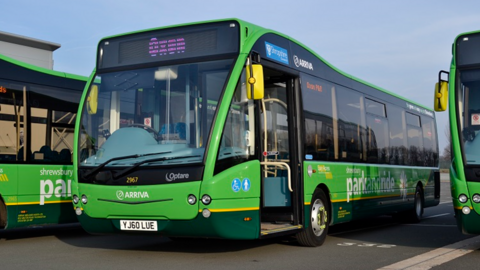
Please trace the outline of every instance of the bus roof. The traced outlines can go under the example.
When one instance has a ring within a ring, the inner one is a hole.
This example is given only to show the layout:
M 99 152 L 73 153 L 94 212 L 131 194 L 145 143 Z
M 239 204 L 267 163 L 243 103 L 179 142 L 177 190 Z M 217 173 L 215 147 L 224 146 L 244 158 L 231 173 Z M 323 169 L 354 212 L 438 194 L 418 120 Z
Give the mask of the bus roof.
M 23 62 L 7 56 L 0 54 L 0 60 L 2 60 L 18 66 L 38 72 L 53 76 L 65 78 L 69 79 L 73 79 L 81 81 L 87 81 L 88 77 L 57 71 L 44 68 L 27 63 Z
M 283 37 L 300 46 L 312 54 L 329 67 L 340 74 L 352 80 L 385 93 L 389 95 L 394 96 L 405 101 L 431 111 L 434 115 L 433 109 L 392 92 L 363 80 L 347 73 L 337 68 L 304 44 L 289 36 L 276 31 L 269 29 L 235 18 L 227 18 L 225 19 L 211 20 L 172 25 L 129 32 L 105 37 L 100 40 L 99 45 L 104 40 L 127 35 L 157 30 L 179 27 L 210 23 L 233 21 L 237 22 L 243 28 L 248 28 L 248 34 L 244 32 L 245 34 L 241 36 L 240 41 L 241 42 L 240 47 L 241 49 L 240 54 L 248 54 L 257 39 L 266 34 L 274 34 Z M 248 44 L 248 46 L 242 46 Z

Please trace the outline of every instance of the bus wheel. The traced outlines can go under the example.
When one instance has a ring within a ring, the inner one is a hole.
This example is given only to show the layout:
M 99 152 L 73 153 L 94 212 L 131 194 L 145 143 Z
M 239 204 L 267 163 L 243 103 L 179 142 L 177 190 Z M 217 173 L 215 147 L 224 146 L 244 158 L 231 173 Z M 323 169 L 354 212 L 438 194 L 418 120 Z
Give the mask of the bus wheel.
M 422 190 L 420 186 L 417 186 L 416 188 L 414 200 L 414 209 L 410 211 L 409 220 L 416 223 L 421 221 L 423 214 L 424 210 L 423 199 L 423 195 Z
M 310 216 L 310 223 L 308 223 L 308 227 L 303 230 L 297 234 L 297 240 L 301 245 L 313 247 L 322 245 L 326 238 L 328 231 L 329 224 L 328 211 L 328 203 L 327 198 L 325 194 L 322 189 L 317 189 L 314 193 L 312 198 Z

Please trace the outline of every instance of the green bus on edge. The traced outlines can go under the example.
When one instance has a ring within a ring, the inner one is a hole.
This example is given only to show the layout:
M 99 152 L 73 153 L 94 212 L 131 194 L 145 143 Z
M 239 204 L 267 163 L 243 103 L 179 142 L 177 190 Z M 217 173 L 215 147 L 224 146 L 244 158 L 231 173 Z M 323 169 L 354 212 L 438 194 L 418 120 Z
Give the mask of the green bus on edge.
M 71 204 L 71 187 L 73 176 L 72 153 L 73 149 L 75 120 L 81 95 L 86 84 L 88 78 L 42 68 L 21 62 L 0 54 L 0 230 L 17 228 L 78 222 L 77 218 Z
M 451 160 L 450 173 L 451 191 L 454 209 L 458 227 L 464 234 L 480 234 L 480 139 L 475 138 L 480 130 L 480 53 L 478 49 L 480 45 L 480 31 L 459 34 L 453 42 L 452 58 L 450 72 L 440 70 L 439 81 L 436 86 L 435 90 L 434 107 L 436 111 L 445 111 L 450 103 L 449 112 L 451 147 Z M 446 80 L 441 77 L 448 76 Z
M 80 222 L 86 231 L 93 233 L 149 233 L 175 237 L 198 237 L 240 239 L 255 239 L 294 234 L 302 246 L 319 246 L 324 242 L 329 226 L 375 215 L 394 214 L 417 221 L 422 217 L 423 208 L 439 204 L 439 179 L 437 135 L 434 111 L 355 78 L 336 69 L 308 48 L 283 34 L 236 19 L 228 19 L 152 29 L 104 38 L 99 42 L 96 67 L 89 80 L 96 82 L 87 87 L 80 104 L 76 126 L 74 166 L 77 173 L 72 184 L 73 203 Z

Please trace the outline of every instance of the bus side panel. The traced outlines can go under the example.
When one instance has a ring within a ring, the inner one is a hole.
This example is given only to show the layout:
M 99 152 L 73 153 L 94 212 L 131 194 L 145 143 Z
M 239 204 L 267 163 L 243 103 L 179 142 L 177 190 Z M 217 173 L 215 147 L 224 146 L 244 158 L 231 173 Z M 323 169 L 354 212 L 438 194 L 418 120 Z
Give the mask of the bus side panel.
M 17 223 L 17 227 L 22 227 L 36 225 L 42 225 L 63 223 L 78 222 L 71 203 L 71 185 L 73 174 L 73 166 L 69 165 L 44 165 L 18 165 L 18 178 L 21 182 L 18 186 L 17 205 L 17 209 L 14 217 Z
M 310 204 L 310 200 L 314 189 L 323 184 L 329 189 L 332 206 L 332 223 L 334 224 L 348 221 L 355 219 L 407 210 L 414 207 L 413 200 L 416 187 L 419 181 L 423 187 L 435 185 L 432 175 L 433 175 L 431 168 L 412 168 L 400 166 L 371 165 L 342 163 L 314 162 L 306 162 L 307 171 L 304 176 L 305 180 L 305 205 Z M 306 209 L 306 218 L 309 214 L 309 210 Z M 435 205 L 439 203 L 428 203 L 431 205 Z M 428 195 L 429 200 L 433 197 Z
M 351 220 L 352 218 L 353 197 L 347 195 L 347 174 L 345 170 L 345 166 L 338 164 L 326 162 L 310 161 L 304 162 L 304 167 L 306 170 L 304 173 L 304 192 L 305 214 L 305 220 L 310 220 L 310 207 L 312 196 L 316 188 L 324 184 L 328 190 L 332 208 L 331 211 L 331 223 L 333 224 L 347 222 Z M 309 226 L 309 222 L 306 222 L 306 226 Z
M 438 205 L 440 201 L 440 174 L 438 170 L 432 170 L 430 176 L 428 180 L 424 186 L 424 206 L 426 207 L 430 207 Z
M 218 222 L 211 222 L 220 237 L 239 239 L 251 239 L 258 238 L 260 233 L 260 219 L 259 215 L 261 184 L 260 171 L 260 164 L 258 160 L 255 160 L 234 166 L 216 175 L 210 179 L 204 179 L 201 190 L 200 195 L 206 194 L 210 195 L 212 199 L 212 203 L 208 206 L 200 205 L 200 208 L 208 208 L 212 213 L 211 219 Z

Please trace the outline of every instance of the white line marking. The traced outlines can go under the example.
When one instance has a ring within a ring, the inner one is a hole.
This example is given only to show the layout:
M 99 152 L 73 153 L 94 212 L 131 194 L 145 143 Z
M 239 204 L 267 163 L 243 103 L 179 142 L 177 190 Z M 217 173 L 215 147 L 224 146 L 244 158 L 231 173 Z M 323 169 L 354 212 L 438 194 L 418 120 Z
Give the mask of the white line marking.
M 452 204 L 452 201 L 445 201 L 443 202 L 438 203 L 441 204 L 445 204 L 449 203 Z
M 389 224 L 384 224 L 376 226 L 368 227 L 357 229 L 346 231 L 339 232 L 330 234 L 330 233 L 327 235 L 332 235 L 330 236 L 345 234 L 355 232 L 367 230 L 375 229 L 388 226 L 395 225 L 397 224 L 395 223 L 387 223 Z
M 434 218 L 442 216 L 450 215 L 450 213 L 443 213 L 445 214 L 441 214 L 425 217 L 421 218 L 423 219 L 427 219 Z
M 480 236 L 476 236 L 453 244 L 442 247 L 411 258 L 377 269 L 380 270 L 422 270 L 431 269 L 432 267 L 440 265 L 472 252 L 480 248 Z
M 449 225 L 433 224 L 402 224 L 402 225 L 407 226 L 411 226 L 428 227 L 457 227 L 457 225 Z

